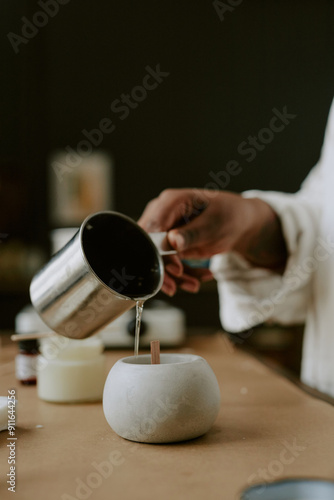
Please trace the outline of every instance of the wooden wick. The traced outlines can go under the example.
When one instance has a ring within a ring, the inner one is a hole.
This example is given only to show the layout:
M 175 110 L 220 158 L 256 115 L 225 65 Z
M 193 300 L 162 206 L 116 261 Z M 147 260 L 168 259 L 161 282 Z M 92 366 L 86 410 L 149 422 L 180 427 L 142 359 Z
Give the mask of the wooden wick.
M 51 337 L 56 335 L 55 333 L 51 332 L 35 332 L 37 333 L 17 334 L 11 335 L 11 340 L 14 341 L 21 341 L 28 340 Z
M 151 349 L 151 364 L 160 364 L 160 344 L 159 340 L 153 340 L 155 341 L 151 341 L 150 345 Z

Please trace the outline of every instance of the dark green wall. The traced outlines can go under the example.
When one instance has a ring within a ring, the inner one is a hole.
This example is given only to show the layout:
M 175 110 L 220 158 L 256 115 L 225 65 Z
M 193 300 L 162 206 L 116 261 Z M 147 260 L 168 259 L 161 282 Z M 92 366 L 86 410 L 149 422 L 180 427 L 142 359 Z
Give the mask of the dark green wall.
M 318 157 L 328 110 L 332 97 L 334 76 L 333 60 L 334 38 L 333 31 L 334 1 L 292 1 L 244 0 L 221 21 L 212 2 L 172 1 L 117 2 L 107 1 L 70 0 L 28 43 L 19 45 L 16 55 L 5 35 L 10 31 L 20 34 L 23 14 L 30 20 L 40 8 L 36 2 L 21 2 L 23 11 L 8 1 L 1 28 L 5 68 L 2 78 L 3 91 L 2 132 L 3 154 L 22 155 L 33 181 L 36 203 L 43 200 L 46 156 L 51 149 L 69 145 L 74 148 L 82 138 L 81 130 L 95 128 L 102 117 L 111 117 L 117 129 L 103 140 L 102 147 L 114 155 L 116 170 L 116 208 L 133 216 L 139 215 L 149 199 L 168 186 L 203 186 L 211 180 L 209 171 L 221 171 L 229 160 L 237 159 L 243 167 L 242 173 L 233 179 L 228 188 L 237 191 L 254 187 L 294 191 Z M 147 64 L 153 68 L 158 64 L 171 75 L 123 120 L 110 110 L 110 103 L 142 82 Z M 298 117 L 249 163 L 237 151 L 238 144 L 268 125 L 274 108 L 284 108 Z
M 16 55 L 7 37 L 8 32 L 21 33 L 23 15 L 31 20 L 40 7 L 36 1 L 3 2 L 1 20 L 2 73 L 1 80 L 1 166 L 10 158 L 15 160 L 29 195 L 25 228 L 30 237 L 45 241 L 47 230 L 46 158 L 51 150 L 69 145 L 74 148 L 82 138 L 82 129 L 92 130 L 104 116 L 113 119 L 117 129 L 105 138 L 101 146 L 115 158 L 115 180 L 116 210 L 138 217 L 148 201 L 166 187 L 203 187 L 212 180 L 209 173 L 222 171 L 229 160 L 239 160 L 243 172 L 232 179 L 227 188 L 236 191 L 254 188 L 294 191 L 318 158 L 328 111 L 333 94 L 334 0 L 243 0 L 220 20 L 212 1 L 153 1 L 71 0 L 26 44 L 20 44 Z M 236 151 L 240 143 L 269 124 L 274 108 L 281 110 L 285 107 L 297 117 L 250 162 Z M 111 111 L 110 104 L 122 94 L 130 92 L 145 77 L 147 65 L 153 68 L 158 64 L 170 75 L 124 119 Z

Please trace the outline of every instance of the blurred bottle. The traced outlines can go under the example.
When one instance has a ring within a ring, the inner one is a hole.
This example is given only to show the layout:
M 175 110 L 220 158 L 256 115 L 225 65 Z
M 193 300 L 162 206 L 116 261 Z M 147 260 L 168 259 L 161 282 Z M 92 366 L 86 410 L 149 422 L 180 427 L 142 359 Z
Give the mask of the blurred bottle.
M 37 339 L 19 341 L 19 351 L 15 358 L 15 368 L 16 378 L 24 385 L 35 385 L 37 378 L 37 361 L 39 353 L 39 345 Z M 16 333 L 20 334 L 44 332 L 50 330 L 40 318 L 32 306 L 28 305 L 21 310 L 17 315 L 15 319 L 15 329 Z
M 65 151 L 58 151 L 51 156 L 49 164 L 50 221 L 53 227 L 60 227 L 79 226 L 86 217 L 95 212 L 113 209 L 113 196 L 112 192 L 113 182 L 113 166 L 111 157 L 107 154 L 99 151 L 95 151 L 88 155 L 83 157 L 73 152 Z
M 24 385 L 36 385 L 37 377 L 37 357 L 39 353 L 38 343 L 36 339 L 32 340 L 28 340 L 19 342 L 19 352 L 15 358 L 15 367 L 16 379 L 20 381 Z

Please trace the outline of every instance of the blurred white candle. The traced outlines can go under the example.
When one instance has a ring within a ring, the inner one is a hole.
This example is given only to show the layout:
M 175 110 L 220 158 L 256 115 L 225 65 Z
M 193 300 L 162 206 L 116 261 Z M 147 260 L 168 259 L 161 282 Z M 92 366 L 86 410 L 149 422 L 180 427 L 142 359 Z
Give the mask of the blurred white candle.
M 49 339 L 43 339 L 40 349 L 42 354 L 38 357 L 37 376 L 37 386 L 38 396 L 45 401 L 71 403 L 98 401 L 102 399 L 103 388 L 106 377 L 104 363 L 105 357 L 103 353 L 103 344 L 99 338 L 91 338 L 83 340 L 74 340 L 59 336 L 56 336 Z

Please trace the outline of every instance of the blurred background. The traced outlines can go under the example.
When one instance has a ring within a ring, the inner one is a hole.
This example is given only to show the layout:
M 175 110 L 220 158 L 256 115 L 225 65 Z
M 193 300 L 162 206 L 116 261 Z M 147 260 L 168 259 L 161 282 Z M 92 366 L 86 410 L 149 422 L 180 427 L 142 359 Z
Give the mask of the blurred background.
M 100 208 L 111 208 L 137 219 L 148 201 L 168 187 L 205 187 L 213 180 L 212 173 L 222 173 L 229 161 L 236 160 L 242 168 L 239 174 L 229 179 L 226 189 L 238 192 L 253 188 L 294 192 L 319 157 L 328 112 L 333 95 L 334 5 L 333 0 L 277 0 L 160 2 L 151 0 L 139 2 L 104 0 L 69 0 L 7 1 L 3 2 L 0 22 L 2 73 L 1 83 L 0 218 L 0 329 L 13 329 L 15 314 L 29 301 L 28 288 L 32 274 L 50 255 L 50 231 L 55 228 L 79 225 L 84 212 Z M 184 309 L 189 326 L 219 327 L 217 288 L 211 283 L 195 296 L 180 292 L 170 303 Z M 280 133 L 261 135 L 260 147 L 246 154 L 248 139 L 268 127 L 275 109 L 281 112 L 285 109 L 294 116 Z M 302 330 L 298 327 L 298 336 L 294 331 L 289 341 L 298 343 L 291 364 L 297 363 Z M 94 184 L 95 195 L 91 195 L 89 186 Z M 145 80 L 153 88 L 143 89 Z

